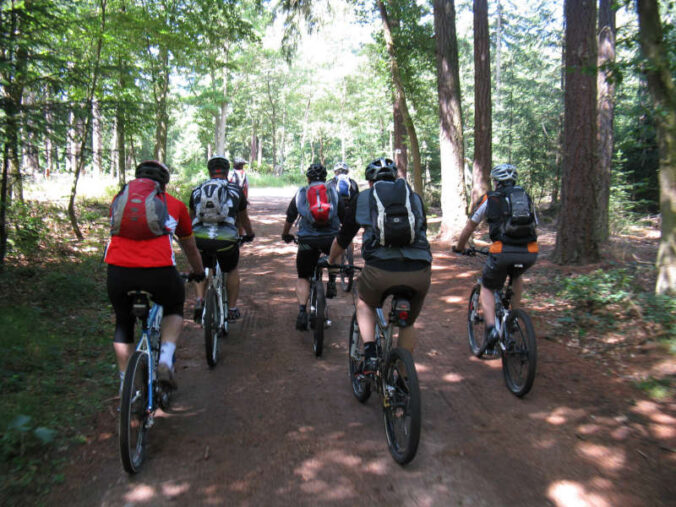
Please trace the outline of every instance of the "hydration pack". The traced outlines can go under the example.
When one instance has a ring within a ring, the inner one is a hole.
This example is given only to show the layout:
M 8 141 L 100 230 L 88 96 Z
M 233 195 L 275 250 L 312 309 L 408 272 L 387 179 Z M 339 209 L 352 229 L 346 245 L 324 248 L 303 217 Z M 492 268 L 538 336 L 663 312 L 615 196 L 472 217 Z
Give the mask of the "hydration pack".
M 126 184 L 113 200 L 110 213 L 111 225 L 111 234 L 134 240 L 147 240 L 171 233 L 166 225 L 169 215 L 165 194 L 159 182 L 146 178 L 137 178 Z
M 520 243 L 535 241 L 537 237 L 535 228 L 536 224 L 535 216 L 532 203 L 529 196 L 523 188 L 519 186 L 512 186 L 497 192 L 502 199 L 502 213 L 499 230 L 500 235 L 499 239 L 507 242 Z
M 239 199 L 239 192 L 234 185 L 223 179 L 214 178 L 204 183 L 195 189 L 192 195 L 195 208 L 195 223 L 213 224 L 226 223 L 235 224 L 237 210 L 237 206 Z
M 373 186 L 369 201 L 371 221 L 375 235 L 374 240 L 378 246 L 391 247 L 402 247 L 413 244 L 416 239 L 417 226 L 412 203 L 413 192 L 407 182 L 403 179 L 398 179 L 393 182 L 389 181 L 377 181 Z
M 337 213 L 337 207 L 335 203 L 331 202 L 329 195 L 329 190 L 324 182 L 313 182 L 306 188 L 305 197 L 308 205 L 301 208 L 306 210 L 303 216 L 313 225 L 317 227 L 328 226 L 333 218 Z M 300 206 L 298 211 L 301 212 Z
M 346 174 L 339 174 L 336 178 L 336 189 L 340 197 L 347 199 L 349 199 L 351 191 L 351 182 L 349 176 Z

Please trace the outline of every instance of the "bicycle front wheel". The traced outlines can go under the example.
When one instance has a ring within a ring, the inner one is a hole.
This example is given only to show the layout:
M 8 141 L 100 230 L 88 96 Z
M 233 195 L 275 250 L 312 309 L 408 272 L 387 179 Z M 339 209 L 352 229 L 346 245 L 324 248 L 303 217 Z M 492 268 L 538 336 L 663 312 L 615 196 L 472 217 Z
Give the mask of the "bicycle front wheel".
M 348 292 L 352 289 L 354 274 L 352 270 L 347 273 L 341 270 L 341 287 L 344 292 Z M 342 264 L 344 265 L 348 265 L 352 266 L 354 262 L 353 249 L 352 245 L 343 253 Z
M 516 309 L 511 311 L 506 323 L 506 332 L 505 349 L 502 353 L 502 365 L 505 382 L 509 390 L 518 397 L 522 397 L 530 391 L 534 380 L 537 358 L 537 346 L 535 332 L 530 317 L 522 310 Z
M 473 288 L 470 295 L 468 309 L 468 315 L 467 319 L 469 343 L 470 350 L 475 357 L 480 357 L 480 351 L 485 338 L 485 324 L 480 302 L 480 297 L 481 285 L 477 283 Z
M 148 400 L 148 354 L 137 350 L 131 357 L 126 370 L 121 397 L 119 430 L 120 457 L 126 473 L 133 474 L 138 472 L 145 456 L 147 410 Z
M 390 452 L 395 461 L 401 465 L 408 464 L 415 456 L 419 442 L 421 426 L 421 403 L 419 386 L 417 374 L 412 356 L 406 349 L 396 348 L 390 352 L 389 359 L 385 369 L 383 396 L 383 410 L 385 429 Z
M 324 331 L 324 327 L 326 315 L 326 301 L 324 291 L 323 283 L 319 281 L 315 283 L 315 311 L 313 319 L 313 350 L 316 357 L 320 357 L 323 351 Z
M 356 315 L 354 312 L 350 326 L 348 346 L 349 374 L 353 393 L 358 400 L 363 403 L 370 397 L 371 391 L 371 386 L 369 381 L 363 377 L 364 349 L 364 345 L 357 322 Z
M 204 331 L 205 349 L 207 364 L 211 369 L 218 363 L 218 341 L 220 329 L 220 317 L 216 292 L 210 287 L 207 292 L 205 305 Z

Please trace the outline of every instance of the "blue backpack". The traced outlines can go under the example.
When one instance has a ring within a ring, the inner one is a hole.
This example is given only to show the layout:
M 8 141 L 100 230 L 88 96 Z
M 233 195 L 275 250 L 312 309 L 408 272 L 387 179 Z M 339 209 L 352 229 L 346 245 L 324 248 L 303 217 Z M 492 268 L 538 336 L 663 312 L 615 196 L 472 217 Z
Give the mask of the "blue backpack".
M 350 198 L 351 182 L 349 176 L 346 174 L 339 174 L 336 178 L 336 189 L 340 197 L 348 199 Z

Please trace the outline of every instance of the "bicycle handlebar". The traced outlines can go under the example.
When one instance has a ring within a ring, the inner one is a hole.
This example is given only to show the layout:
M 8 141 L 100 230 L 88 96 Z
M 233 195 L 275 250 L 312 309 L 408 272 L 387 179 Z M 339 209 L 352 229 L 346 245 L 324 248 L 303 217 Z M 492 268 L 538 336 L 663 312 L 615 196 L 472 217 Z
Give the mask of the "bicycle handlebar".
M 471 247 L 465 249 L 462 251 L 458 251 L 454 250 L 455 253 L 459 255 L 474 257 L 478 254 L 485 255 L 489 255 L 489 253 L 488 249 L 483 249 L 485 248 L 478 249 L 473 246 L 469 246 Z

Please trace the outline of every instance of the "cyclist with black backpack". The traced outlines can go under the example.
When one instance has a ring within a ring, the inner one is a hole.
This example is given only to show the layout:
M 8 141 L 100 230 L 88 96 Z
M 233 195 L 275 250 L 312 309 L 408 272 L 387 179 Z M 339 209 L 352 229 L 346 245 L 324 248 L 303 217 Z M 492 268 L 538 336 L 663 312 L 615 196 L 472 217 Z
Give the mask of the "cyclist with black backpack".
M 364 375 L 374 374 L 377 367 L 375 336 L 376 308 L 381 304 L 384 295 L 394 288 L 405 287 L 410 291 L 411 310 L 409 316 L 409 326 L 400 329 L 399 345 L 413 353 L 416 339 L 413 325 L 420 312 L 431 282 L 431 267 L 432 257 L 429 243 L 426 236 L 426 217 L 422 198 L 412 190 L 404 179 L 398 179 L 396 166 L 391 159 L 381 158 L 373 161 L 366 167 L 365 176 L 370 188 L 359 193 L 353 205 L 348 208 L 343 225 L 331 247 L 328 264 L 336 264 L 361 227 L 364 228 L 362 254 L 365 264 L 358 281 L 358 300 L 356 308 L 357 321 L 364 344 Z
M 537 217 L 530 197 L 522 187 L 516 184 L 517 178 L 517 169 L 511 164 L 500 164 L 491 170 L 491 177 L 496 185 L 495 190 L 483 196 L 476 210 L 468 220 L 456 244 L 451 248 L 456 252 L 465 252 L 466 243 L 479 224 L 485 219 L 489 226 L 489 234 L 492 241 L 482 275 L 482 287 L 480 299 L 486 326 L 487 342 L 487 355 L 493 355 L 493 346 L 499 337 L 495 327 L 495 305 L 493 290 L 500 290 L 509 274 L 512 278 L 513 296 L 511 302 L 512 308 L 518 308 L 523 288 L 522 274 L 535 263 L 538 253 L 537 235 L 536 231 Z
M 307 305 L 310 289 L 310 281 L 316 264 L 322 252 L 328 254 L 334 237 L 340 228 L 340 223 L 344 214 L 345 204 L 339 197 L 335 189 L 326 185 L 327 170 L 323 165 L 312 163 L 306 171 L 308 185 L 300 188 L 288 206 L 286 213 L 286 218 L 281 237 L 288 244 L 295 239 L 290 231 L 296 219 L 300 216 L 298 228 L 298 248 L 296 260 L 297 275 L 296 292 L 299 305 L 299 311 L 296 322 L 296 329 L 305 331 L 308 327 L 308 318 Z M 329 271 L 326 293 L 328 299 L 336 296 L 336 272 Z
M 135 318 L 132 312 L 132 298 L 128 293 L 137 289 L 151 293 L 155 301 L 164 307 L 164 315 L 161 326 L 161 345 L 158 372 L 158 380 L 175 388 L 173 359 L 176 346 L 183 325 L 184 285 L 176 269 L 171 237 L 175 234 L 190 264 L 195 279 L 204 278 L 204 270 L 195 241 L 188 211 L 183 203 L 166 192 L 165 188 L 170 178 L 169 170 L 163 163 L 153 160 L 142 162 L 136 167 L 135 179 L 127 183 L 114 199 L 111 208 L 111 237 L 106 249 L 104 261 L 108 264 L 107 279 L 107 291 L 115 312 L 114 348 L 122 382 L 129 359 L 134 351 L 134 330 Z
M 227 273 L 226 284 L 229 301 L 228 320 L 232 321 L 240 318 L 240 312 L 236 305 L 239 292 L 240 281 L 238 268 L 239 254 L 239 227 L 247 233 L 242 237 L 242 241 L 252 241 L 255 236 L 247 211 L 247 200 L 242 189 L 235 183 L 227 181 L 230 167 L 229 161 L 224 156 L 216 155 L 209 159 L 207 166 L 210 178 L 192 191 L 189 204 L 196 241 L 205 267 L 213 267 L 217 260 L 223 273 Z M 206 282 L 196 284 L 196 300 L 194 312 L 194 321 L 200 321 L 203 311 Z

